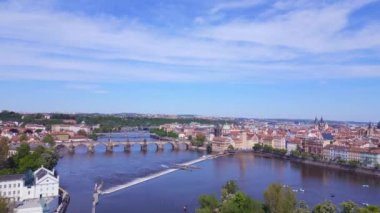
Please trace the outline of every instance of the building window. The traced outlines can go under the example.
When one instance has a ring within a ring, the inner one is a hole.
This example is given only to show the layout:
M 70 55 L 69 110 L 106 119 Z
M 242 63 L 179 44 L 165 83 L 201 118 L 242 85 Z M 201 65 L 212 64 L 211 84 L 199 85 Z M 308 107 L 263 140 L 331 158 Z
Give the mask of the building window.
M 18 187 L 20 187 L 20 183 L 18 183 Z
M 30 191 L 28 191 L 28 195 L 30 195 Z

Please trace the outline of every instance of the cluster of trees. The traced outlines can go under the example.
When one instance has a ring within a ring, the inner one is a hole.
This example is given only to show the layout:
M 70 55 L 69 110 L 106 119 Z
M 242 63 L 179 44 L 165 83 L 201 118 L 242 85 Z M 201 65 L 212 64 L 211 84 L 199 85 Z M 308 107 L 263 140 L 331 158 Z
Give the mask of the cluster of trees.
M 152 129 L 150 129 L 150 133 L 156 134 L 157 135 L 161 137 L 165 137 L 178 138 L 178 134 L 176 132 L 172 131 L 166 131 L 162 129 L 156 128 Z
M 193 119 L 187 118 L 180 118 L 176 119 L 172 118 L 158 118 L 136 117 L 122 117 L 110 115 L 76 115 L 77 122 L 85 121 L 88 125 L 89 124 L 93 125 L 100 124 L 100 129 L 96 132 L 105 132 L 120 131 L 121 128 L 126 126 L 133 127 L 140 127 L 157 126 L 169 123 L 177 122 L 178 123 L 187 124 L 192 122 L 196 122 L 204 124 L 212 124 L 218 122 L 212 120 L 192 118 Z
M 361 165 L 360 161 L 354 160 L 344 161 L 346 160 L 337 160 L 337 162 L 339 165 L 348 166 L 354 168 L 355 168 Z
M 8 203 L 6 199 L 0 197 L 0 213 L 4 213 L 8 212 L 9 208 L 8 210 Z
M 51 169 L 55 167 L 59 159 L 58 153 L 52 148 L 47 148 L 43 146 L 39 146 L 32 152 L 29 145 L 23 142 L 17 149 L 17 153 L 13 156 L 9 158 L 4 157 L 5 152 L 3 149 L 7 151 L 9 150 L 8 143 L 5 139 L 1 139 L 0 143 L 1 153 L 0 151 L 1 156 L 1 160 L 0 175 L 9 174 L 14 174 L 25 173 L 28 169 L 35 170 L 42 165 L 47 168 Z
M 284 149 L 278 149 L 271 147 L 273 146 L 266 145 L 262 145 L 258 143 L 254 145 L 253 150 L 257 152 L 271 153 L 274 154 L 283 156 L 286 155 L 287 151 Z
M 203 134 L 198 133 L 195 138 L 190 137 L 189 139 L 190 139 L 192 145 L 195 146 L 200 147 L 204 146 L 204 144 L 206 140 L 206 136 Z
M 331 201 L 325 201 L 317 205 L 312 209 L 309 208 L 306 202 L 302 201 L 298 202 L 295 193 L 288 187 L 284 187 L 279 184 L 271 184 L 264 193 L 264 201 L 263 203 L 252 198 L 240 191 L 235 181 L 228 181 L 222 188 L 220 201 L 215 195 L 201 195 L 198 200 L 200 207 L 195 211 L 198 213 L 213 213 L 217 212 L 222 213 L 295 213 L 335 213 L 339 212 L 344 213 L 380 213 L 380 208 L 376 206 L 359 207 L 356 203 L 349 201 L 341 203 L 339 207 L 335 206 Z
M 0 112 L 0 120 L 5 121 L 20 121 L 22 117 L 22 115 L 18 113 L 10 111 L 7 111 L 5 110 Z
M 296 149 L 298 150 L 292 150 L 290 154 L 291 157 L 302 159 L 313 160 L 315 161 L 320 160 L 322 159 L 320 155 L 304 152 L 300 149 Z

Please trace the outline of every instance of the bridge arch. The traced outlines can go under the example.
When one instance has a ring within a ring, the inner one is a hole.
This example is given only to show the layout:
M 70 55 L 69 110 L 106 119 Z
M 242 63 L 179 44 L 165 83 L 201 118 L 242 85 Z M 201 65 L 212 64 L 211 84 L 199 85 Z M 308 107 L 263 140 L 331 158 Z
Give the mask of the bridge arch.
M 179 147 L 178 143 L 172 142 L 173 141 L 168 141 L 164 144 L 167 145 L 165 144 L 170 144 L 173 151 L 174 150 L 178 150 L 179 148 Z
M 88 145 L 84 143 L 80 143 L 76 144 L 73 143 L 72 145 L 75 149 L 76 153 L 78 151 L 78 147 L 80 151 L 81 148 L 85 148 L 85 151 L 83 152 L 88 152 L 90 148 L 89 147 Z
M 185 150 L 189 150 L 190 146 L 190 144 L 185 142 L 179 142 L 178 145 L 179 143 L 179 147 L 181 150 L 183 146 Z

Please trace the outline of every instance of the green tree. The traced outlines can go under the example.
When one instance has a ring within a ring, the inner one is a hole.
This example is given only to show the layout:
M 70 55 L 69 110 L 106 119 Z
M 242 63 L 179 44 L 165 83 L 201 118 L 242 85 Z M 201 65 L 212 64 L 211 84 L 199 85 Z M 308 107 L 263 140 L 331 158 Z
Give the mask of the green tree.
M 360 211 L 358 212 L 363 213 L 380 213 L 380 208 L 377 206 L 370 205 L 368 206 L 367 206 L 358 210 Z
M 296 213 L 310 213 L 309 207 L 305 201 L 301 200 L 299 203 L 299 204 L 296 210 Z
M 229 199 L 222 203 L 221 210 L 222 213 L 249 213 L 253 212 L 258 213 L 264 213 L 264 211 L 261 203 L 252 199 L 242 192 L 236 192 L 236 193 L 232 195 Z
M 203 134 L 198 133 L 197 135 L 196 133 L 196 136 L 194 140 L 192 140 L 192 145 L 195 146 L 199 147 L 204 146 L 205 140 L 206 140 L 206 136 Z
M 253 146 L 253 150 L 256 151 L 261 151 L 263 147 L 261 144 L 257 143 Z
M 341 212 L 344 213 L 357 213 L 359 210 L 358 206 L 357 205 L 357 204 L 352 201 L 345 201 L 347 202 L 343 202 L 340 204 L 341 208 Z
M 268 209 L 270 213 L 287 213 L 294 212 L 296 209 L 296 197 L 289 187 L 283 187 L 279 184 L 271 184 L 264 193 L 264 196 L 265 204 Z
M 198 200 L 200 207 L 201 208 L 196 211 L 198 213 L 204 213 L 209 212 L 211 213 L 215 211 L 219 206 L 220 205 L 218 200 L 217 199 L 214 195 L 201 195 Z
M 359 166 L 360 165 L 360 161 L 354 160 L 349 160 L 347 163 L 350 167 L 355 168 Z
M 0 139 L 0 167 L 1 167 L 5 164 L 5 160 L 6 161 L 8 157 L 9 145 L 9 140 L 7 138 L 3 137 L 1 138 Z
M 51 144 L 49 145 L 53 146 L 55 145 L 55 141 L 53 136 L 49 134 L 48 134 L 43 138 L 43 142 L 46 143 Z
M 225 185 L 222 188 L 222 198 L 223 202 L 225 200 L 231 195 L 235 194 L 239 189 L 238 185 L 237 185 L 236 181 L 232 180 L 228 180 L 230 181 L 227 181 Z
M 81 129 L 81 130 L 78 131 L 77 134 L 83 136 L 87 137 L 87 132 Z
M 272 146 L 266 145 L 264 145 L 263 148 L 263 152 L 270 153 L 274 150 L 273 149 Z
M 322 203 L 321 203 L 314 207 L 314 209 L 313 209 L 312 213 L 336 213 L 337 211 L 337 209 L 335 205 L 330 201 L 326 201 Z
M 21 143 L 22 142 L 26 142 L 27 140 L 28 139 L 26 134 L 24 133 L 22 134 L 21 134 L 19 139 Z
M 16 163 L 21 159 L 26 156 L 30 154 L 30 146 L 26 143 L 21 143 L 20 147 L 17 148 L 17 154 L 15 155 L 15 159 Z
M 1 197 L 0 198 L 0 213 L 5 213 L 9 212 L 8 209 L 8 204 L 7 200 Z

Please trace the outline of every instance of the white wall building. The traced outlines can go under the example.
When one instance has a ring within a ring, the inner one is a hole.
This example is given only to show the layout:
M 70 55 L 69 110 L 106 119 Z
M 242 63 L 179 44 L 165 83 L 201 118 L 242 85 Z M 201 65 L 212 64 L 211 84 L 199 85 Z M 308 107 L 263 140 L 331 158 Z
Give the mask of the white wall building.
M 51 197 L 57 197 L 59 194 L 59 176 L 54 176 L 54 171 L 55 170 L 51 171 L 43 167 L 41 167 L 33 173 L 30 181 L 28 181 L 27 175 L 6 175 L 0 176 L 0 192 L 1 196 L 8 199 L 12 201 L 22 201 L 32 199 Z
M 81 130 L 87 132 L 85 133 L 90 133 L 91 131 L 91 127 L 83 124 L 75 125 L 62 124 L 58 124 L 56 125 L 52 125 L 52 130 L 53 132 L 57 132 L 68 131 L 77 133 Z

